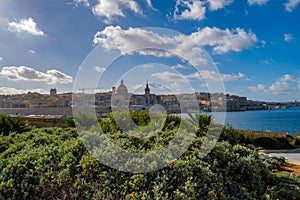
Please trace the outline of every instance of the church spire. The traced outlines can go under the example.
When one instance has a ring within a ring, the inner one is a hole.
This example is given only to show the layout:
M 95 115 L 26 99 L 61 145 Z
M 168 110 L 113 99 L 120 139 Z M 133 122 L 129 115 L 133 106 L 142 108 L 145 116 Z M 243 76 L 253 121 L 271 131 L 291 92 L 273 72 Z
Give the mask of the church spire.
M 147 79 L 145 91 L 145 95 L 146 95 L 150 94 L 150 90 L 148 82 L 148 81 Z
M 149 105 L 150 104 L 150 100 L 151 96 L 150 98 L 151 94 L 150 96 L 150 90 L 148 82 L 148 80 L 147 80 L 145 89 L 145 93 L 146 105 Z

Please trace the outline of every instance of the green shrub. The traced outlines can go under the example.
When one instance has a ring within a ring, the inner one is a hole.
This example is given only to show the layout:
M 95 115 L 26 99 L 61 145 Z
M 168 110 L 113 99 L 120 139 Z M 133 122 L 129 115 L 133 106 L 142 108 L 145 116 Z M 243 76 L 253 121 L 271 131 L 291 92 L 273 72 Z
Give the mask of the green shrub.
M 76 127 L 75 122 L 73 118 L 67 118 L 66 117 L 65 122 L 68 128 L 69 127 L 75 128 Z
M 221 140 L 209 154 L 204 157 L 202 153 L 203 133 L 197 135 L 189 148 L 181 157 L 168 163 L 163 169 L 141 174 L 126 173 L 106 166 L 90 154 L 74 129 L 67 129 L 52 128 L 48 129 L 34 129 L 29 132 L 21 134 L 12 133 L 7 136 L 1 136 L 0 169 L 0 199 L 128 199 L 288 199 L 297 199 L 299 194 L 300 176 L 282 173 L 273 174 L 272 170 L 283 164 L 284 160 L 272 159 L 237 143 L 248 141 L 241 133 L 232 129 L 225 129 Z M 160 131 L 154 136 L 144 139 L 136 138 L 125 132 L 116 131 L 111 118 L 100 120 L 101 127 L 106 126 L 105 136 L 121 148 L 128 152 L 148 152 L 149 150 L 162 148 L 176 136 L 176 129 Z M 177 118 L 170 118 L 171 122 L 179 122 Z M 232 140 L 229 136 L 237 132 Z M 199 131 L 203 129 L 198 126 Z M 142 120 L 140 124 L 146 122 Z M 116 158 L 112 155 L 111 159 Z M 173 125 L 169 127 L 177 127 Z
M 231 126 L 227 126 L 229 127 L 224 127 L 221 134 L 219 138 L 219 141 L 227 141 L 231 144 L 254 144 L 253 135 L 250 131 L 244 131 L 236 130 Z
M 261 137 L 263 138 L 258 138 L 254 141 L 256 145 L 262 147 L 266 149 L 292 149 L 293 147 L 289 142 L 287 139 L 283 138 L 273 138 Z
M 29 126 L 23 118 L 19 117 L 12 117 L 0 114 L 0 135 L 9 135 L 10 133 L 11 132 L 22 133 L 30 130 L 30 128 Z

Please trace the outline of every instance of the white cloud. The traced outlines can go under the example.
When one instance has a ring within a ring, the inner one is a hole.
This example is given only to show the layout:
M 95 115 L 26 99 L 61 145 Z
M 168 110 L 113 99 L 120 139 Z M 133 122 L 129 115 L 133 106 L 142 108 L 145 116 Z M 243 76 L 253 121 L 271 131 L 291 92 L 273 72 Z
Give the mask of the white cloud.
M 101 17 L 105 17 L 107 22 L 110 22 L 113 18 L 114 17 L 125 17 L 123 10 L 127 9 L 133 11 L 133 12 L 138 14 L 142 14 L 142 12 L 138 4 L 133 0 L 99 0 L 97 5 L 95 5 L 92 9 L 94 15 Z
M 94 44 L 101 44 L 105 49 L 110 50 L 116 49 L 120 50 L 122 54 L 125 54 L 133 49 L 138 49 L 142 46 L 155 47 L 158 45 L 163 45 L 164 43 L 163 38 L 156 34 L 150 31 L 145 30 L 138 28 L 130 28 L 127 30 L 122 30 L 120 26 L 107 26 L 103 31 L 95 33 L 94 40 L 93 39 Z M 156 51 L 152 53 L 160 53 Z M 150 52 L 152 52 L 151 49 Z
M 36 23 L 32 18 L 28 18 L 28 19 L 23 18 L 18 21 L 20 22 L 15 21 L 9 22 L 8 25 L 8 29 L 10 32 L 17 33 L 21 33 L 26 32 L 31 34 L 35 36 L 45 36 L 45 33 L 41 30 L 38 28 Z
M 261 6 L 267 4 L 267 2 L 270 0 L 249 0 L 247 1 L 249 5 L 257 5 Z
M 257 86 L 252 86 L 248 87 L 251 91 L 256 92 L 261 91 L 276 94 L 289 94 L 296 90 L 295 84 L 291 84 L 294 82 L 294 83 L 296 82 L 300 83 L 300 80 L 289 74 L 285 74 L 276 81 L 273 83 L 268 87 L 262 84 L 258 84 Z
M 73 79 L 72 76 L 67 75 L 57 70 L 47 70 L 47 71 L 46 75 L 47 74 L 49 78 L 47 79 L 49 79 L 48 83 L 51 84 L 55 84 L 59 83 L 63 84 L 72 83 Z
M 0 57 L 0 62 L 2 62 L 4 60 L 3 57 Z
M 176 6 L 174 14 L 174 19 L 179 20 L 186 20 L 184 19 L 193 20 L 201 20 L 205 19 L 206 10 L 205 3 L 201 1 L 193 1 L 181 0 L 177 0 Z M 180 12 L 179 10 L 179 6 L 183 6 L 187 8 L 184 11 Z
M 181 82 L 185 83 L 188 82 L 188 79 L 184 77 L 184 76 L 180 74 L 167 71 L 160 73 L 155 73 L 150 76 L 153 77 L 154 77 L 167 82 Z
M 106 69 L 106 68 L 98 66 L 96 66 L 95 69 L 97 72 L 103 73 Z
M 200 70 L 202 71 L 198 72 L 188 75 L 184 75 L 167 71 L 160 73 L 155 73 L 151 75 L 151 77 L 155 77 L 160 79 L 161 80 L 169 82 L 180 82 L 185 83 L 192 79 L 198 79 L 202 81 L 208 80 L 213 81 L 234 81 L 245 78 L 245 74 L 241 73 L 235 74 L 222 74 L 215 71 L 205 70 Z
M 263 84 L 259 84 L 256 86 L 252 86 L 248 87 L 251 91 L 255 92 L 260 91 L 265 91 L 266 90 L 266 86 Z
M 3 95 L 20 94 L 24 94 L 30 92 L 35 92 L 43 94 L 45 94 L 49 92 L 43 89 L 37 88 L 39 89 L 23 89 L 8 87 L 0 87 L 0 94 Z
M 292 75 L 288 74 L 286 74 L 282 76 L 279 80 L 280 81 L 294 81 L 295 79 Z
M 292 92 L 294 90 L 287 82 L 283 81 L 276 81 L 276 82 L 272 84 L 268 90 L 274 94 L 288 94 Z
M 177 0 L 176 3 L 174 15 L 174 19 L 177 20 L 201 20 L 205 19 L 205 15 L 207 10 L 207 8 L 212 11 L 218 10 L 223 8 L 233 3 L 234 0 L 205 0 L 207 1 L 199 0 Z
M 15 67 L 17 66 L 12 66 L 8 67 L 3 67 L 0 72 L 0 74 L 10 80 L 19 81 L 17 80 L 34 81 L 43 81 L 48 83 L 49 84 L 56 84 L 58 83 L 63 84 L 72 83 L 73 78 L 57 70 L 49 70 L 45 73 L 41 72 L 29 67 L 23 66 Z
M 156 11 L 158 10 L 154 8 L 152 4 L 152 1 L 150 0 L 146 0 L 147 5 L 152 9 Z
M 267 59 L 259 61 L 264 64 L 270 65 L 276 63 L 277 61 L 273 59 Z
M 233 3 L 235 1 L 233 0 L 208 0 L 209 5 L 209 9 L 213 11 L 216 10 L 221 9 Z
M 293 11 L 300 2 L 300 0 L 289 0 L 284 4 L 286 11 L 291 12 Z
M 185 77 L 191 78 L 195 78 L 203 80 L 221 81 L 234 81 L 245 78 L 245 74 L 241 73 L 235 74 L 222 74 L 215 71 L 206 70 L 202 70 L 199 72 L 197 72 L 193 74 L 189 75 L 188 75 Z
M 36 54 L 36 51 L 31 49 L 27 51 L 29 52 L 27 53 L 32 54 Z
M 294 38 L 295 37 L 291 34 L 284 34 L 284 41 L 289 42 L 293 40 Z
M 173 69 L 186 69 L 187 67 L 181 64 L 177 64 L 177 65 L 170 67 Z
M 213 51 L 218 54 L 223 54 L 228 52 L 231 51 L 239 52 L 243 50 L 251 47 L 257 42 L 257 38 L 255 34 L 251 32 L 247 33 L 244 29 L 238 28 L 231 30 L 227 29 L 223 30 L 215 27 L 211 28 L 210 27 L 206 27 L 202 29 L 195 32 L 190 35 L 190 38 L 195 42 L 203 46 L 211 46 L 213 47 Z
M 223 30 L 215 27 L 212 28 L 206 27 L 195 32 L 190 35 L 179 35 L 170 37 L 166 36 L 162 36 L 150 31 L 137 28 L 129 28 L 128 30 L 124 30 L 119 26 L 108 26 L 103 30 L 96 33 L 93 40 L 94 44 L 101 44 L 105 49 L 110 50 L 116 49 L 120 50 L 122 55 L 127 54 L 133 50 L 138 49 L 136 52 L 142 55 L 152 55 L 162 57 L 168 57 L 173 56 L 169 53 L 160 49 L 165 49 L 191 61 L 191 64 L 198 65 L 206 62 L 205 53 L 201 47 L 202 46 L 212 46 L 214 53 L 223 54 L 232 51 L 238 52 L 251 47 L 258 41 L 255 34 L 251 32 L 247 33 L 244 29 L 238 28 L 231 30 L 227 29 Z
M 89 7 L 90 5 L 89 1 L 87 0 L 73 0 L 74 4 L 77 6 L 81 4 L 82 5 L 85 7 Z
M 261 40 L 262 47 L 266 47 L 264 46 L 268 43 L 264 40 Z

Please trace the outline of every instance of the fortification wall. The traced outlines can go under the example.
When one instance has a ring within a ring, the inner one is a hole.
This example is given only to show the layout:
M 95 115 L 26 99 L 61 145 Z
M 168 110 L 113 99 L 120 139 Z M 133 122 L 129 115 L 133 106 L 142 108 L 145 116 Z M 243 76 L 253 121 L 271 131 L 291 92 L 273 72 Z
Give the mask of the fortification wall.
M 55 107 L 51 108 L 1 108 L 0 110 L 0 114 L 11 115 L 18 115 L 22 116 L 35 115 L 61 115 L 65 117 L 71 116 L 72 114 L 72 108 L 68 107 Z

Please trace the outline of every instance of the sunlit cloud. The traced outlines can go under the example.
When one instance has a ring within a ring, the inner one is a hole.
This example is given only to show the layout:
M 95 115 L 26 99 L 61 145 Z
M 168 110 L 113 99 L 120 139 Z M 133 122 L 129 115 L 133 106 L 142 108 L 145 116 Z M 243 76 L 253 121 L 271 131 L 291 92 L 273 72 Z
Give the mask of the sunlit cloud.
M 248 4 L 252 6 L 253 5 L 257 5 L 261 6 L 266 5 L 269 0 L 248 0 L 248 2 L 247 0 Z
M 25 94 L 29 92 L 35 93 L 36 91 L 36 93 L 45 94 L 49 92 L 43 89 L 37 88 L 39 89 L 24 89 L 9 87 L 0 87 L 0 95 L 10 95 L 15 94 L 13 95 L 18 94 Z
M 17 81 L 21 80 L 26 81 L 41 81 L 46 82 L 49 84 L 56 84 L 58 83 L 63 84 L 72 83 L 73 79 L 72 77 L 61 72 L 57 70 L 49 70 L 48 69 L 46 73 L 41 72 L 29 67 L 23 66 L 15 67 L 17 66 L 11 66 L 7 67 L 3 67 L 0 72 L 0 76 L 1 75 L 7 78 L 8 80 Z
M 137 14 L 142 14 L 142 11 L 138 4 L 135 0 L 125 0 L 127 1 L 121 0 L 99 0 L 98 2 L 92 9 L 93 14 L 100 17 L 105 17 L 106 20 L 104 21 L 108 23 L 112 21 L 114 17 L 126 17 L 124 10 L 129 10 Z
M 291 12 L 297 7 L 300 2 L 300 0 L 289 0 L 285 3 L 284 4 L 286 11 Z
M 29 52 L 27 53 L 32 54 L 36 54 L 36 51 L 31 49 L 27 51 Z
M 243 29 L 239 28 L 234 29 L 234 30 L 206 27 L 190 34 L 191 35 L 161 36 L 156 33 L 138 28 L 131 28 L 124 30 L 119 26 L 108 26 L 103 30 L 96 33 L 93 40 L 94 44 L 99 44 L 104 48 L 108 50 L 120 50 L 122 55 L 132 52 L 133 49 L 141 55 L 152 55 L 160 57 L 166 57 L 175 56 L 169 52 L 171 52 L 184 58 L 189 60 L 194 65 L 198 65 L 206 62 L 205 57 L 206 54 L 202 48 L 204 46 L 211 46 L 215 54 L 224 54 L 230 52 L 230 51 L 239 52 L 245 49 L 251 48 L 257 42 L 257 38 L 255 34 L 251 32 L 247 32 Z M 160 49 L 166 49 L 169 51 L 163 51 Z M 148 47 L 147 49 L 140 47 Z
M 235 74 L 225 74 L 214 71 L 208 70 L 202 70 L 199 72 L 197 72 L 186 76 L 186 77 L 191 78 L 195 78 L 201 80 L 222 81 L 234 81 L 238 80 L 243 79 L 245 78 L 245 74 L 241 73 Z
M 29 17 L 30 18 L 26 18 L 28 19 L 23 18 L 18 21 L 13 21 L 8 23 L 8 30 L 13 33 L 23 33 L 25 32 L 31 34 L 35 36 L 45 36 L 45 33 L 40 29 L 38 27 L 36 23 L 33 19 Z
M 284 34 L 284 41 L 289 42 L 293 40 L 294 38 L 293 34 Z
M 106 68 L 98 66 L 96 66 L 95 69 L 97 72 L 103 73 L 106 69 Z

